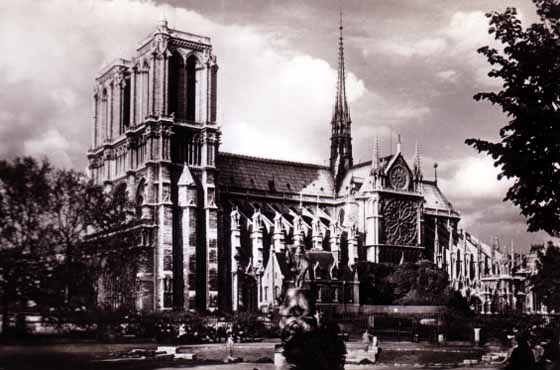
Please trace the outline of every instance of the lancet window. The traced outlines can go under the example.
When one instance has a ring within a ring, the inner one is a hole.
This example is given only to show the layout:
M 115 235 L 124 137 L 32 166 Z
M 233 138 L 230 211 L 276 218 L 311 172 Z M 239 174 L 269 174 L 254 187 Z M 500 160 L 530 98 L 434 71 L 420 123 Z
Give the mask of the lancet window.
M 129 75 L 125 80 L 124 83 L 122 99 L 122 123 L 120 126 L 119 134 L 123 134 L 130 125 L 130 116 L 131 94 L 131 80 Z
M 192 55 L 187 58 L 185 63 L 183 56 L 178 53 L 174 53 L 170 60 L 169 89 L 169 113 L 174 115 L 176 119 L 180 120 L 195 121 L 197 105 L 196 97 L 197 93 L 197 69 L 198 61 L 196 56 Z

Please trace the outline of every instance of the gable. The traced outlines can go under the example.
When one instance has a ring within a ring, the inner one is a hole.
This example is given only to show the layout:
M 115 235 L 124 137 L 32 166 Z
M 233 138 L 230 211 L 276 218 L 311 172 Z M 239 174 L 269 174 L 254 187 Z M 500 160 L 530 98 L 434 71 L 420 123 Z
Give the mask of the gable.
M 386 167 L 385 166 L 384 172 L 387 177 L 389 186 L 396 190 L 411 190 L 413 187 L 413 174 L 402 154 L 403 153 L 398 152 L 392 159 Z

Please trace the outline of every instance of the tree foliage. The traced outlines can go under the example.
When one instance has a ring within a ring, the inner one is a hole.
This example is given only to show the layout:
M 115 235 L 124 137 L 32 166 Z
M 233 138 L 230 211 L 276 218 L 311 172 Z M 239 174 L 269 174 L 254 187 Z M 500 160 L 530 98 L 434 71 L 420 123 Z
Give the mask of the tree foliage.
M 533 285 L 533 290 L 540 301 L 540 303 L 544 303 L 549 309 L 553 309 L 558 313 L 560 310 L 560 249 L 549 242 L 545 249 L 544 246 L 533 248 L 533 252 L 537 252 L 537 273 L 531 277 L 531 282 Z
M 360 274 L 360 290 L 361 302 L 367 304 L 391 304 L 414 305 L 445 305 L 451 310 L 464 316 L 472 314 L 467 301 L 457 292 L 450 287 L 448 274 L 429 261 L 421 260 L 415 263 L 407 263 L 400 265 L 379 264 L 367 262 L 363 262 L 358 265 L 358 270 Z
M 390 277 L 395 286 L 395 303 L 401 304 L 426 305 L 446 304 L 449 285 L 449 280 L 446 272 L 437 268 L 433 263 L 424 260 L 414 264 L 409 263 L 400 265 Z
M 94 305 L 95 284 L 98 271 L 92 250 L 100 251 L 87 238 L 92 231 L 105 232 L 122 229 L 131 224 L 130 207 L 126 193 L 105 193 L 102 188 L 91 183 L 84 174 L 71 170 L 54 169 L 46 160 L 41 162 L 29 157 L 0 162 L 0 291 L 2 295 L 3 320 L 7 320 L 9 311 L 21 312 L 31 308 L 46 310 L 50 313 L 63 313 Z M 121 246 L 126 238 L 118 236 L 112 238 L 112 247 L 119 241 Z M 129 266 L 134 261 L 128 259 Z
M 508 8 L 503 12 L 494 12 L 487 14 L 490 26 L 489 31 L 503 47 L 497 48 L 486 46 L 477 51 L 486 57 L 492 68 L 488 75 L 493 78 L 501 79 L 503 83 L 501 90 L 496 92 L 480 92 L 474 96 L 475 101 L 484 100 L 501 107 L 509 120 L 499 131 L 500 141 L 494 142 L 473 138 L 465 140 L 467 144 L 492 157 L 495 165 L 501 171 L 499 176 L 513 180 L 513 185 L 508 189 L 505 199 L 520 208 L 522 214 L 526 217 L 529 231 L 543 230 L 556 236 L 560 231 L 560 198 L 559 193 L 560 171 L 560 4 L 557 0 L 533 0 L 540 21 L 524 29 L 515 8 Z
M 388 264 L 364 262 L 359 262 L 358 265 L 360 283 L 360 291 L 361 303 L 366 304 L 392 304 L 394 300 L 394 285 L 389 281 L 389 277 L 395 270 L 395 266 Z

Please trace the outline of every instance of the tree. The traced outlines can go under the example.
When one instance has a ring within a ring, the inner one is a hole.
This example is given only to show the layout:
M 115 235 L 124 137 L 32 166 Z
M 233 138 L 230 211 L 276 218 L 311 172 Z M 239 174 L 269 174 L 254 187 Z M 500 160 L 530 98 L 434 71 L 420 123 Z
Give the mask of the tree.
M 409 263 L 398 266 L 390 278 L 394 285 L 395 303 L 409 305 L 446 305 L 450 291 L 448 274 L 429 261 L 421 260 L 414 264 Z
M 63 320 L 77 309 L 96 309 L 96 285 L 99 274 L 98 256 L 102 255 L 111 262 L 107 265 L 126 276 L 126 286 L 120 289 L 133 295 L 130 280 L 136 277 L 136 257 L 130 247 L 136 235 L 125 231 L 136 222 L 131 215 L 132 208 L 125 190 L 108 193 L 91 182 L 84 174 L 71 170 L 54 169 L 46 160 L 42 162 L 26 157 L 8 161 L 0 161 L 0 290 L 2 297 L 3 328 L 7 328 L 10 312 L 19 313 L 32 308 Z M 98 239 L 99 243 L 92 243 L 89 236 L 94 230 L 99 234 L 110 235 L 110 238 Z
M 47 161 L 40 163 L 31 158 L 18 158 L 11 163 L 7 161 L 0 161 L 0 249 L 3 253 L 0 257 L 0 269 L 1 273 L 0 286 L 2 293 L 2 307 L 3 329 L 8 327 L 9 312 L 11 308 L 21 311 L 26 308 L 30 297 L 39 292 L 42 275 L 48 274 L 55 261 L 55 254 L 46 236 L 49 230 L 47 212 L 50 192 L 49 175 L 53 169 Z
M 47 213 L 49 217 L 48 226 L 48 240 L 61 258 L 59 266 L 54 270 L 50 285 L 45 290 L 49 298 L 48 305 L 52 311 L 58 313 L 63 319 L 67 312 L 72 312 L 76 309 L 90 306 L 94 301 L 94 291 L 91 279 L 91 263 L 86 257 L 85 248 L 85 240 L 89 231 L 102 225 L 108 224 L 111 220 L 107 221 L 115 212 L 118 207 L 109 200 L 109 195 L 103 192 L 102 188 L 93 184 L 85 174 L 72 170 L 59 170 L 53 170 L 49 180 L 51 185 Z
M 92 220 L 91 224 L 94 232 L 89 234 L 84 243 L 80 258 L 88 261 L 91 280 L 95 282 L 94 286 L 96 299 L 99 298 L 99 290 L 101 284 L 112 291 L 111 297 L 102 302 L 96 301 L 96 311 L 113 311 L 132 310 L 136 291 L 136 275 L 141 264 L 145 262 L 147 245 L 145 249 L 139 248 L 141 235 L 139 221 L 134 216 L 134 205 L 129 200 L 125 187 L 117 187 L 113 192 L 107 193 L 98 188 L 93 189 L 92 196 L 95 205 L 89 214 Z
M 521 214 L 526 217 L 529 231 L 543 230 L 553 235 L 560 234 L 560 197 L 558 184 L 560 180 L 560 4 L 555 0 L 533 0 L 540 20 L 524 30 L 515 8 L 508 8 L 503 12 L 494 12 L 487 14 L 490 26 L 489 31 L 504 48 L 500 50 L 487 46 L 481 48 L 477 51 L 486 57 L 492 68 L 488 75 L 503 81 L 502 89 L 497 92 L 480 92 L 474 96 L 475 101 L 484 100 L 501 107 L 510 120 L 499 130 L 500 140 L 495 142 L 471 138 L 466 140 L 466 144 L 493 157 L 494 165 L 500 169 L 499 180 L 503 177 L 513 180 L 513 184 L 508 190 L 504 200 L 510 201 L 521 209 Z
M 394 299 L 394 285 L 389 280 L 389 276 L 395 271 L 395 267 L 389 264 L 366 262 L 358 262 L 358 268 L 360 284 L 360 291 L 361 303 L 366 304 L 391 304 Z
M 560 269 L 557 267 L 560 266 L 560 249 L 549 242 L 545 249 L 544 246 L 538 247 L 533 247 L 532 252 L 537 252 L 537 273 L 531 277 L 531 282 L 533 286 L 533 290 L 541 303 L 543 303 L 550 309 L 560 312 Z

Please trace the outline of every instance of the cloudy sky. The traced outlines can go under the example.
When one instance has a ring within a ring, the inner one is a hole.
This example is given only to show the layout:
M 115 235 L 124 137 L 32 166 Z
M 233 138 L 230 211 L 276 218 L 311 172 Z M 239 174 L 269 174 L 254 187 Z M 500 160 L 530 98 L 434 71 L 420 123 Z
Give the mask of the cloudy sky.
M 462 227 L 488 242 L 495 234 L 507 245 L 513 238 L 517 249 L 527 249 L 530 243 L 549 239 L 545 234 L 527 234 L 524 221 L 516 208 L 502 202 L 508 183 L 497 181 L 492 162 L 463 144 L 466 137 L 494 139 L 506 119 L 498 108 L 472 100 L 474 92 L 495 89 L 500 85 L 487 77 L 488 65 L 475 49 L 492 42 L 487 33 L 486 11 L 517 7 L 526 23 L 535 19 L 531 0 L 398 0 L 393 1 L 335 0 L 171 0 L 167 1 L 103 0 L 2 0 L 0 7 L 0 158 L 22 155 L 47 156 L 57 165 L 85 169 L 91 129 L 93 79 L 102 65 L 117 57 L 130 57 L 141 39 L 155 29 L 158 20 L 165 16 L 172 28 L 210 36 L 219 62 L 219 118 L 223 131 L 223 150 L 260 156 L 323 163 L 329 156 L 330 119 L 335 91 L 339 3 L 343 7 L 346 63 L 356 159 L 370 159 L 375 134 L 379 137 L 384 155 L 395 148 L 395 135 L 401 133 L 404 155 L 412 157 L 416 140 L 420 145 L 425 179 L 434 177 L 433 163 L 438 162 L 438 179 L 444 192 L 462 214 Z

